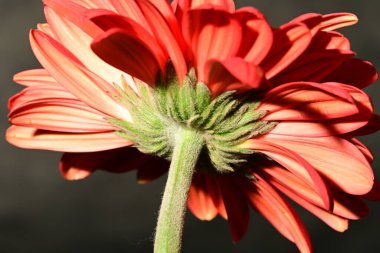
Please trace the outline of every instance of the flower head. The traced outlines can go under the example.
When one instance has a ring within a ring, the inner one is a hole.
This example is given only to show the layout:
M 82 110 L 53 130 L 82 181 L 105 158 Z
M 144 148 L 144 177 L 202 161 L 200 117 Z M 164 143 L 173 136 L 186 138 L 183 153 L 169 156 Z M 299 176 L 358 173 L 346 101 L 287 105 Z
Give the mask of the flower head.
M 311 13 L 300 16 L 277 28 L 271 27 L 262 13 L 251 6 L 236 10 L 232 0 L 178 0 L 170 4 L 164 0 L 144 0 L 126 1 L 44 0 L 47 23 L 30 32 L 30 38 L 33 51 L 44 69 L 23 71 L 15 76 L 15 81 L 28 87 L 9 100 L 11 126 L 6 136 L 10 143 L 23 148 L 44 149 L 65 152 L 59 165 L 66 179 L 83 179 L 99 168 L 114 172 L 123 172 L 136 169 L 139 182 L 148 182 L 166 173 L 172 156 L 178 127 L 195 131 L 203 144 L 189 191 L 188 206 L 194 215 L 203 220 L 210 220 L 219 215 L 228 220 L 234 241 L 239 241 L 246 232 L 249 218 L 249 205 L 260 213 L 287 238 L 295 243 L 301 252 L 311 252 L 311 246 L 307 232 L 295 211 L 283 197 L 284 195 L 312 213 L 338 232 L 347 229 L 349 220 L 359 219 L 367 213 L 367 207 L 363 199 L 380 200 L 380 184 L 375 182 L 371 165 L 373 158 L 367 147 L 354 137 L 379 130 L 379 117 L 374 114 L 370 99 L 362 89 L 377 80 L 377 72 L 371 63 L 354 57 L 349 40 L 335 30 L 357 23 L 356 16 L 347 12 L 324 15 Z

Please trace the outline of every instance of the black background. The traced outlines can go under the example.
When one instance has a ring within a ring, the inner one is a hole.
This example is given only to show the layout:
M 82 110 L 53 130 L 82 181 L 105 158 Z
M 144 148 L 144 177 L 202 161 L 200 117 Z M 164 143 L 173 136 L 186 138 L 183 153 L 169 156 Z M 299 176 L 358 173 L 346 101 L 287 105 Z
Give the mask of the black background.
M 42 252 L 66 253 L 135 252 L 152 252 L 152 236 L 165 178 L 144 186 L 136 184 L 134 173 L 119 175 L 100 172 L 83 181 L 75 182 L 65 181 L 60 175 L 58 169 L 59 153 L 18 149 L 9 145 L 1 137 L 0 152 L 0 253 Z M 254 1 L 237 1 L 237 6 L 248 5 L 255 6 L 265 13 L 272 25 L 277 26 L 305 12 L 329 13 L 334 12 L 353 12 L 359 16 L 360 24 L 346 29 L 342 32 L 351 40 L 353 50 L 358 53 L 358 57 L 366 59 L 380 67 L 380 1 L 331 0 L 327 1 L 276 0 Z M 1 133 L 8 127 L 6 102 L 9 97 L 19 91 L 21 87 L 11 82 L 12 76 L 19 71 L 39 67 L 29 47 L 28 30 L 35 27 L 38 22 L 44 22 L 42 3 L 36 0 L 0 0 L 0 27 Z M 296 247 L 281 236 L 262 217 L 252 212 L 251 221 L 248 232 L 240 243 L 233 246 L 227 223 L 220 217 L 211 222 L 200 222 L 189 213 L 186 219 L 183 252 L 255 252 L 297 252 Z M 315 252 L 353 252 L 375 253 L 380 252 L 380 204 L 370 204 L 371 214 L 361 221 L 350 223 L 350 229 L 342 234 L 333 231 L 321 222 L 304 211 L 299 211 L 312 237 Z M 379 133 L 363 139 L 377 157 L 380 150 Z M 378 114 L 380 111 L 379 90 L 378 83 L 367 89 L 373 100 Z M 380 179 L 379 158 L 375 158 L 374 169 Z

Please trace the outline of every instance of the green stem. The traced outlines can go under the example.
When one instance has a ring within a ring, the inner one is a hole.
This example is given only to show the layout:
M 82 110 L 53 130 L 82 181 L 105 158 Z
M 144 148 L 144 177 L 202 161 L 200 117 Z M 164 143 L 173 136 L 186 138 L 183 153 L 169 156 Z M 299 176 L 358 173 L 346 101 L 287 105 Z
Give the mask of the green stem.
M 181 249 L 181 243 L 184 220 L 187 205 L 188 193 L 191 183 L 194 170 L 203 145 L 203 139 L 197 131 L 186 129 L 181 129 L 176 133 L 173 153 L 167 181 L 159 214 L 155 237 L 154 248 L 154 253 L 179 253 Z

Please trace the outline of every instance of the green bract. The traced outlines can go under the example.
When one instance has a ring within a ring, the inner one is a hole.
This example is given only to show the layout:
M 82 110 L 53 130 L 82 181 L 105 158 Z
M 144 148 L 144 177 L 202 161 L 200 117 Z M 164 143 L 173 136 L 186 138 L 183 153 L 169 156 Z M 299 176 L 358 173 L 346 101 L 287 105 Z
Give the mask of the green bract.
M 234 91 L 227 91 L 212 99 L 210 91 L 204 83 L 196 81 L 192 70 L 185 79 L 181 86 L 174 74 L 169 76 L 166 80 L 162 79 L 154 88 L 142 83 L 138 84 L 138 94 L 130 88 L 126 87 L 120 91 L 122 95 L 122 101 L 132 114 L 133 123 L 109 118 L 110 122 L 119 128 L 118 135 L 134 142 L 136 147 L 143 153 L 159 156 L 171 160 L 176 134 L 181 128 L 194 131 L 203 139 L 204 145 L 197 164 L 197 169 L 215 170 L 221 172 L 234 171 L 246 162 L 246 156 L 253 153 L 254 151 L 238 147 L 241 143 L 255 136 L 263 134 L 273 128 L 278 123 L 259 120 L 267 113 L 264 111 L 256 110 L 260 102 L 249 94 L 238 94 Z

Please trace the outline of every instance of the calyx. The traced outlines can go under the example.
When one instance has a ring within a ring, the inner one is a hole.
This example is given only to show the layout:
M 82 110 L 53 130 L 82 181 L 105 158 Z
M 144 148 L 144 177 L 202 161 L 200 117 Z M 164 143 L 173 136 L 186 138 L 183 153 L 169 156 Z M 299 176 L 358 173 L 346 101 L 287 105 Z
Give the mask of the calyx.
M 227 91 L 213 99 L 210 92 L 205 84 L 196 80 L 194 71 L 190 71 L 181 85 L 175 75 L 169 75 L 165 78 L 161 78 L 154 88 L 142 83 L 137 84 L 138 94 L 127 85 L 120 90 L 122 102 L 129 110 L 133 119 L 133 123 L 112 118 L 108 121 L 119 128 L 116 134 L 134 142 L 137 149 L 144 153 L 159 156 L 171 160 L 172 154 L 176 139 L 176 134 L 180 133 L 182 129 L 192 130 L 198 133 L 199 138 L 203 138 L 204 145 L 196 167 L 197 170 L 212 170 L 220 172 L 229 172 L 237 170 L 247 162 L 247 156 L 255 152 L 238 146 L 245 141 L 255 136 L 261 135 L 272 129 L 277 123 L 260 120 L 267 112 L 256 110 L 259 105 L 258 101 L 248 94 L 240 95 L 235 91 Z

